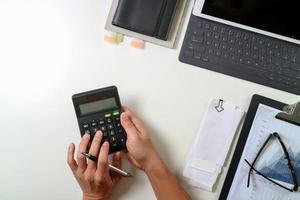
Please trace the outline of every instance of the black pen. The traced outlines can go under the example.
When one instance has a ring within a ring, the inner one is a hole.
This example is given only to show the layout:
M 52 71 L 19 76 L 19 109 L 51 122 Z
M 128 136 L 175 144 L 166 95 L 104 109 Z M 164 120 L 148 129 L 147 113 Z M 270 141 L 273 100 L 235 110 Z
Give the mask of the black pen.
M 120 169 L 110 164 L 109 165 L 109 169 L 119 174 L 124 177 L 132 177 L 132 175 L 131 174 Z M 98 160 L 98 158 L 87 153 L 83 152 L 81 152 L 81 154 L 90 160 L 95 161 L 93 162 L 97 162 Z

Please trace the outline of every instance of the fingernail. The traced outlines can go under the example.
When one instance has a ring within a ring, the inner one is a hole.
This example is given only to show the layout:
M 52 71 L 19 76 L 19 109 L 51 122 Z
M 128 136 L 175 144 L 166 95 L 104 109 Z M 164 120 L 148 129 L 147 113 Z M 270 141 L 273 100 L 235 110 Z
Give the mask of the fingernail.
M 103 144 L 103 145 L 108 146 L 109 146 L 109 144 L 106 140 Z
M 125 121 L 129 120 L 128 119 L 127 113 L 126 115 L 124 112 L 121 116 L 121 118 Z
M 97 131 L 95 135 L 95 137 L 101 137 L 99 136 L 103 133 L 101 131 Z
M 83 139 L 85 139 L 85 140 L 89 138 L 89 134 L 84 134 Z

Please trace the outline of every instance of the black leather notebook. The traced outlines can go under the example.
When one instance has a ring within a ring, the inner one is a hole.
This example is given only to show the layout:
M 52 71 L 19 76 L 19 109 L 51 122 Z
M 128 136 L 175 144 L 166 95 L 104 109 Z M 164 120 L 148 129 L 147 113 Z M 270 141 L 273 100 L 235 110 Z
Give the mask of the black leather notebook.
M 173 17 L 175 13 L 178 0 L 119 0 L 118 5 L 112 23 L 113 25 L 117 26 L 133 31 L 160 39 L 167 40 L 169 31 L 171 26 Z

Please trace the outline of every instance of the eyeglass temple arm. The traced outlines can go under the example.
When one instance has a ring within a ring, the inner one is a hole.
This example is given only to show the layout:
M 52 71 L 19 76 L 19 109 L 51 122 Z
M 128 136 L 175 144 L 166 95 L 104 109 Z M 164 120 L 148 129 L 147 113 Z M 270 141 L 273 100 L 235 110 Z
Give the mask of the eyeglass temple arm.
M 277 137 L 284 151 L 286 158 L 288 161 L 288 165 L 291 171 L 292 176 L 294 184 L 294 191 L 297 191 L 298 189 L 298 185 L 299 187 L 296 174 L 294 166 L 291 164 L 291 160 L 289 156 L 289 154 L 286 148 L 286 147 L 281 139 L 281 138 L 278 133 L 277 134 L 276 132 L 272 134 L 276 137 Z
M 261 153 L 271 138 L 272 136 L 272 134 L 269 135 L 269 136 L 262 146 L 259 150 L 252 164 L 250 169 L 249 168 L 248 176 L 247 187 L 251 186 L 250 185 L 250 176 L 252 172 L 252 169 L 254 169 L 252 166 L 254 166 Z

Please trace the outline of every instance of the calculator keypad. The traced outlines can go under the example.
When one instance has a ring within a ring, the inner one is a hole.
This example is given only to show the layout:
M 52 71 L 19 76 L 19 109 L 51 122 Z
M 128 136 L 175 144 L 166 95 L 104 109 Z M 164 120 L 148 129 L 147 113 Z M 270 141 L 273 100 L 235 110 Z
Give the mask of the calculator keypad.
M 93 137 L 98 130 L 102 130 L 103 136 L 101 143 L 102 145 L 107 140 L 110 144 L 110 153 L 126 149 L 126 141 L 127 137 L 125 132 L 120 122 L 120 111 L 115 111 L 111 112 L 105 113 L 103 118 L 99 119 L 93 119 L 82 123 L 81 128 L 82 126 L 83 134 L 87 133 L 91 135 Z

